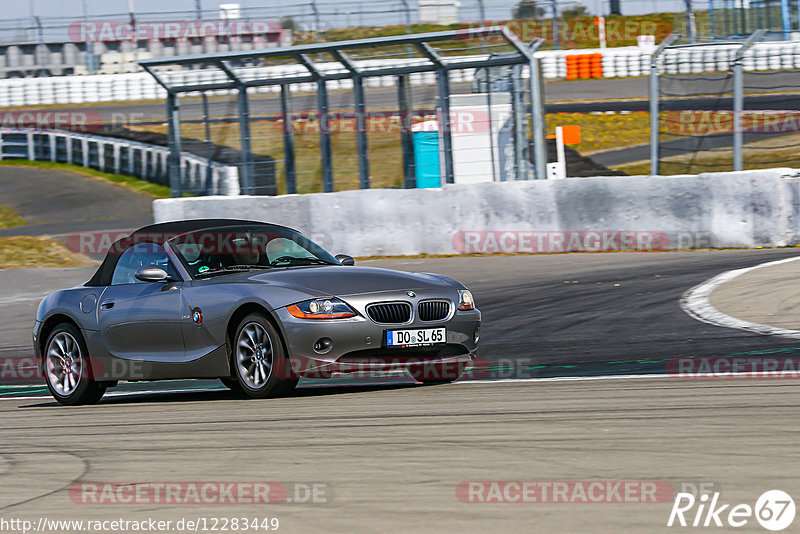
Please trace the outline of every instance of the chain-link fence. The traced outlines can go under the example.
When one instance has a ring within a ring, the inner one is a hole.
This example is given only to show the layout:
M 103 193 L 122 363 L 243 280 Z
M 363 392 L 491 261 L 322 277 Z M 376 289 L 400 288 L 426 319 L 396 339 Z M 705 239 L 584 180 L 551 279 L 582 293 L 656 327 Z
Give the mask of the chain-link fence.
M 246 21 L 279 20 L 285 27 L 311 39 L 315 39 L 315 33 L 332 29 L 371 26 L 384 26 L 394 24 L 418 24 L 422 23 L 447 24 L 461 22 L 485 20 L 507 20 L 511 17 L 513 4 L 474 0 L 455 2 L 451 0 L 427 0 L 421 7 L 417 1 L 403 0 L 380 2 L 365 0 L 348 0 L 340 2 L 327 0 L 271 2 L 269 6 L 240 6 L 233 11 L 227 10 L 222 7 L 210 9 L 119 12 L 110 12 L 95 4 L 90 11 L 68 16 L 54 16 L 33 10 L 32 16 L 0 19 L 0 43 L 47 42 L 68 39 L 71 27 L 82 20 L 113 22 L 132 22 L 145 24 L 151 21 L 233 20 Z
M 759 29 L 764 29 L 778 31 L 798 31 L 798 0 L 709 0 L 707 14 L 708 28 L 712 36 L 739 36 L 744 37 Z
M 143 66 L 168 90 L 168 124 L 138 124 L 139 134 L 167 135 L 173 154 L 186 150 L 219 163 L 238 166 L 242 194 L 303 193 L 377 187 L 438 187 L 445 184 L 544 178 L 546 159 L 541 73 L 534 46 L 523 44 L 505 27 L 468 32 L 454 31 L 295 47 L 289 50 L 143 61 Z
M 666 175 L 776 167 L 800 167 L 800 98 L 796 93 L 800 76 L 800 42 L 770 42 L 768 33 L 759 31 L 742 41 L 719 44 L 711 43 L 690 45 L 674 44 L 666 47 L 655 56 L 651 79 L 651 114 L 656 111 L 651 149 L 651 173 Z

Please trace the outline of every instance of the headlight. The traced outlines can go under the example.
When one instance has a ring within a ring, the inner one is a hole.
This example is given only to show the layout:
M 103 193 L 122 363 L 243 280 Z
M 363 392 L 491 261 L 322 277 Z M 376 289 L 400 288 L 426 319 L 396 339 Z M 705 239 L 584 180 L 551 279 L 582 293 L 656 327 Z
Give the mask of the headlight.
M 475 305 L 473 297 L 469 290 L 458 290 L 459 298 L 458 310 L 463 311 L 475 310 Z
M 328 299 L 316 299 L 299 303 L 287 307 L 287 311 L 293 316 L 297 318 L 315 320 L 338 319 L 354 317 L 356 314 L 347 304 L 336 298 L 330 298 Z

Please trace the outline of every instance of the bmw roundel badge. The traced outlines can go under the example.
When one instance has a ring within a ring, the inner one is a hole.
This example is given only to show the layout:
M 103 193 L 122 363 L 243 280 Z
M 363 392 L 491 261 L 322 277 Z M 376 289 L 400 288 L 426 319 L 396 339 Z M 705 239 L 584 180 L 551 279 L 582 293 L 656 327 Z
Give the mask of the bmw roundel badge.
M 407 291 L 406 293 L 409 297 L 413 298 L 417 295 L 412 291 Z
M 202 324 L 203 320 L 203 318 L 202 311 L 198 308 L 197 308 L 193 310 L 192 315 L 192 319 L 194 323 L 199 324 L 197 325 Z

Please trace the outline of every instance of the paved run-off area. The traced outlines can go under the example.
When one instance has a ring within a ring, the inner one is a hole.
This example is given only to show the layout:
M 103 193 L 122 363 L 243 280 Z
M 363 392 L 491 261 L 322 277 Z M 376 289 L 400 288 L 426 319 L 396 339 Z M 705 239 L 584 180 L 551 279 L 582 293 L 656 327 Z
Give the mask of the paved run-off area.
M 93 408 L 60 409 L 45 399 L 17 399 L 0 402 L 0 473 L 0 513 L 4 518 L 47 519 L 172 519 L 204 517 L 277 517 L 284 532 L 664 532 L 672 505 L 672 493 L 655 503 L 471 503 L 456 494 L 460 483 L 470 481 L 644 481 L 679 488 L 712 484 L 726 502 L 754 504 L 760 494 L 775 487 L 800 496 L 797 417 L 800 386 L 796 381 L 694 380 L 662 378 L 547 382 L 466 383 L 435 387 L 399 386 L 372 389 L 310 390 L 295 398 L 261 401 L 239 400 L 224 392 L 188 393 L 111 399 Z M 182 482 L 275 482 L 320 485 L 330 502 L 310 504 L 117 504 L 85 504 L 68 490 L 74 482 L 134 484 Z

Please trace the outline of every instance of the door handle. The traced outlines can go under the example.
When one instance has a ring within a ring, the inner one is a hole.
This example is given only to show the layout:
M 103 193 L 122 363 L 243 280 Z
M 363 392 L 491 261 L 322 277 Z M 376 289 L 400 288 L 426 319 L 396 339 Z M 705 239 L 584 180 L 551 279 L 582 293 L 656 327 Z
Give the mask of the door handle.
M 111 300 L 103 302 L 100 306 L 102 310 L 109 310 L 113 308 L 116 301 L 112 300 Z

